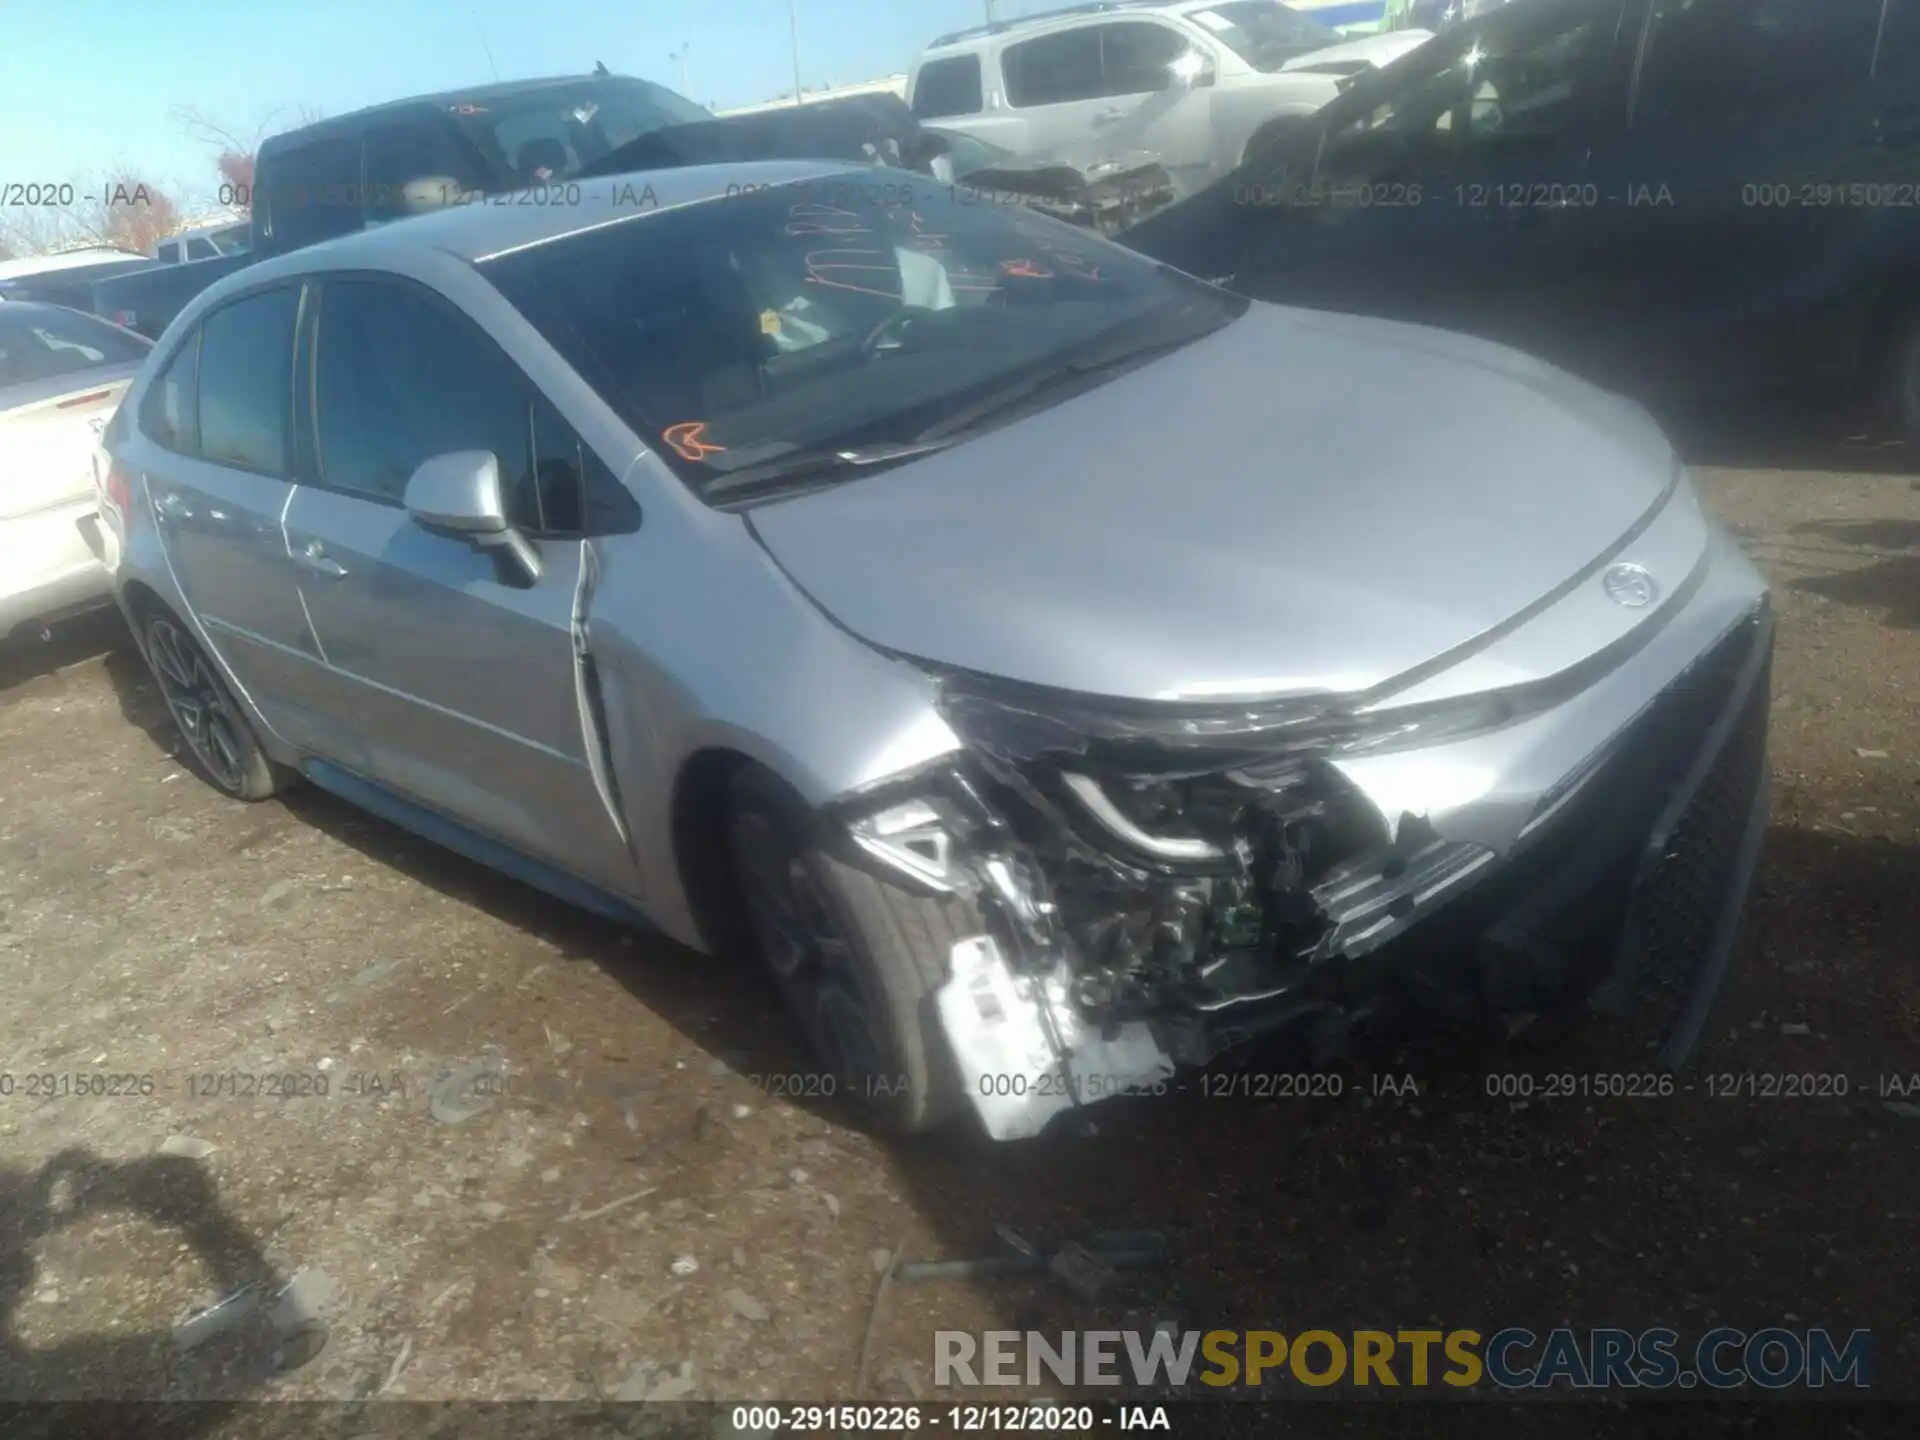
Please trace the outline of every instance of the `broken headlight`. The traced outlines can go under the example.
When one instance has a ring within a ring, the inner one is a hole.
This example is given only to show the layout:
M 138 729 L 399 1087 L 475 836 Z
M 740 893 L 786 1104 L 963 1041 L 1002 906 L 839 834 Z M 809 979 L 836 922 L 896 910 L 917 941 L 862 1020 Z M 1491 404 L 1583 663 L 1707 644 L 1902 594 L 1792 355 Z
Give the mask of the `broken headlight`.
M 1045 891 L 1040 898 L 1065 944 L 1079 1004 L 1111 1018 L 1163 1012 L 1169 1002 L 1202 1011 L 1279 995 L 1334 931 L 1337 918 L 1315 897 L 1335 881 L 1376 864 L 1388 875 L 1430 837 L 1420 825 L 1392 827 L 1330 761 L 1357 752 L 1437 743 L 1507 723 L 1532 709 L 1539 697 L 1516 690 L 1463 702 L 1362 713 L 1372 696 L 1303 695 L 1262 702 L 1131 702 L 1050 690 L 950 670 L 941 674 L 940 709 L 990 778 L 985 790 Z

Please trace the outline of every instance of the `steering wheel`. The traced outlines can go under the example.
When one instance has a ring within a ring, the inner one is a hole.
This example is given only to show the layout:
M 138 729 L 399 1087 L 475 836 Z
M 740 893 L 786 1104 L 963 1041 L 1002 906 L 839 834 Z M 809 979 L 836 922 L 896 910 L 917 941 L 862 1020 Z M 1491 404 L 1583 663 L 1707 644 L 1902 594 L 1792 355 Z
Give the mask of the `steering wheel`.
M 913 310 L 904 308 L 889 316 L 872 329 L 861 342 L 858 353 L 865 360 L 885 350 L 896 350 L 904 347 L 907 330 L 917 317 Z M 892 345 L 884 343 L 889 336 L 898 336 Z

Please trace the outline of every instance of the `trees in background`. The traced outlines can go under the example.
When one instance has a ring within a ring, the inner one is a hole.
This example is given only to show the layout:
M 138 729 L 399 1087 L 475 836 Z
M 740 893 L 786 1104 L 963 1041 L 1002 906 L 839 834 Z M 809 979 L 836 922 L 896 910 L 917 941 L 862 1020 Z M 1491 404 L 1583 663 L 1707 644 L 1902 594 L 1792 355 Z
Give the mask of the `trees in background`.
M 323 116 L 311 107 L 298 107 L 285 124 L 274 124 L 284 112 L 276 109 L 259 121 L 250 135 L 230 127 L 194 106 L 181 106 L 171 116 L 193 138 L 213 150 L 217 185 L 168 189 L 145 178 L 136 167 L 122 166 L 100 178 L 31 187 L 34 202 L 0 208 L 0 260 L 101 244 L 150 255 L 159 241 L 212 213 L 248 214 L 251 204 L 255 154 L 262 139 L 278 130 L 310 124 Z

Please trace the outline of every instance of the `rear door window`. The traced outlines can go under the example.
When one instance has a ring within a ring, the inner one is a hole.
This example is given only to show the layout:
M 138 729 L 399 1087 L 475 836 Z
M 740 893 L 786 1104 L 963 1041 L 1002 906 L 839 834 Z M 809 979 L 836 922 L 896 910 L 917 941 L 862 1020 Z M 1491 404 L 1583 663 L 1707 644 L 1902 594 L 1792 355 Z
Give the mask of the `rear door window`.
M 199 454 L 210 463 L 276 476 L 287 473 L 292 393 L 293 340 L 300 293 L 297 287 L 287 286 L 251 295 L 219 308 L 202 321 L 198 389 Z
M 912 109 L 917 118 L 928 119 L 977 114 L 983 107 L 982 75 L 979 55 L 970 54 L 930 62 L 922 67 L 915 82 Z

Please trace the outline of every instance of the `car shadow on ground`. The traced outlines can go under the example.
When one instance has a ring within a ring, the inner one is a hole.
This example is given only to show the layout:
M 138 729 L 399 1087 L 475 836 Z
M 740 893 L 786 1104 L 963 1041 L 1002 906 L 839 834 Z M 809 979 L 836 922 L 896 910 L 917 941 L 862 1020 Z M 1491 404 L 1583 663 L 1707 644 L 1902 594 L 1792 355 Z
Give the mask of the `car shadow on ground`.
M 52 674 L 68 666 L 123 649 L 131 651 L 134 643 L 125 621 L 117 609 L 92 610 L 83 615 L 44 626 L 29 622 L 20 626 L 0 642 L 0 704 L 8 694 L 35 679 Z
M 105 1400 L 192 1400 L 196 1403 L 122 1417 L 126 1432 L 185 1436 L 211 1433 L 237 1403 L 270 1382 L 287 1362 L 288 1348 L 267 1323 L 267 1303 L 287 1282 L 267 1260 L 258 1242 L 227 1212 L 202 1162 L 163 1154 L 115 1164 L 78 1147 L 61 1152 L 31 1173 L 0 1167 L 0 1402 L 35 1402 L 8 1415 L 7 1435 L 78 1435 L 112 1409 L 96 1403 Z M 62 1231 L 131 1220 L 155 1226 L 172 1266 L 189 1254 L 216 1297 L 246 1292 L 256 1300 L 252 1312 L 185 1345 L 174 1330 L 109 1330 L 40 1345 L 22 1339 L 23 1309 L 31 1299 L 63 1298 L 68 1306 L 82 1297 L 37 1295 L 35 1246 Z

